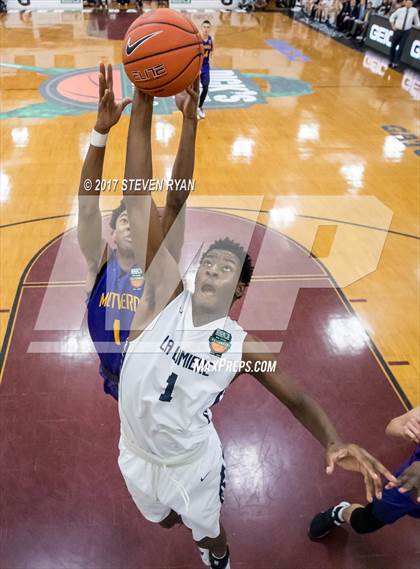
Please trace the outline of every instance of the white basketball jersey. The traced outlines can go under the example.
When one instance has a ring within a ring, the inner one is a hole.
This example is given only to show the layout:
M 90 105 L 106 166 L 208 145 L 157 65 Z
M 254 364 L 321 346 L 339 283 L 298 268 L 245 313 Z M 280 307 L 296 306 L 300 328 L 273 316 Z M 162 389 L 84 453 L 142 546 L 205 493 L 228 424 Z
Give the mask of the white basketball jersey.
M 191 293 L 184 290 L 162 312 L 140 336 L 128 344 L 120 377 L 119 396 L 119 407 L 122 433 L 128 443 L 164 461 L 181 461 L 205 443 L 213 429 L 210 407 L 221 399 L 225 390 L 238 372 L 246 333 L 237 323 L 228 317 L 197 327 L 193 325 Z

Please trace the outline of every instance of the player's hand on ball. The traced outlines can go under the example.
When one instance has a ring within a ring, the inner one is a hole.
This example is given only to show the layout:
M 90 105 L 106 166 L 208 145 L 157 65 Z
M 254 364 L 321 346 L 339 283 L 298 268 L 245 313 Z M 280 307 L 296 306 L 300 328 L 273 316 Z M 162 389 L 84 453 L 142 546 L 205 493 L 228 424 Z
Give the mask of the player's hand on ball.
M 120 103 L 116 103 L 113 88 L 113 76 L 112 65 L 108 64 L 107 69 L 103 63 L 101 63 L 99 69 L 99 99 L 97 121 L 94 129 L 102 134 L 105 134 L 109 132 L 110 128 L 118 122 L 125 107 L 133 101 L 129 98 L 124 98 Z
M 385 488 L 390 489 L 400 485 L 399 491 L 402 493 L 406 493 L 412 490 L 416 490 L 417 494 L 417 501 L 420 502 L 420 461 L 415 461 L 399 476 L 396 483 L 389 482 Z
M 326 452 L 326 470 L 327 474 L 332 474 L 336 464 L 346 470 L 359 472 L 363 475 L 365 484 L 367 501 L 371 502 L 374 496 L 380 500 L 382 496 L 382 486 L 381 477 L 386 478 L 389 482 L 396 483 L 396 479 L 388 469 L 364 449 L 354 444 L 336 444 L 329 446 Z
M 179 93 L 175 96 L 175 100 L 177 107 L 183 114 L 185 118 L 197 119 L 197 109 L 199 96 L 200 82 L 198 75 L 193 84 L 183 91 Z

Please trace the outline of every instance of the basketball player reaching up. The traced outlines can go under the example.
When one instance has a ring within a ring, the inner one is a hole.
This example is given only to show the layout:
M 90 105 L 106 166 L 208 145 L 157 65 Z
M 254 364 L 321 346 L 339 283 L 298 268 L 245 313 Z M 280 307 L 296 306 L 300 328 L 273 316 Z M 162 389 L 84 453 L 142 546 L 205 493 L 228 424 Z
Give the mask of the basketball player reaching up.
M 385 467 L 359 446 L 342 442 L 329 418 L 319 405 L 303 392 L 283 373 L 267 373 L 257 371 L 262 362 L 274 360 L 264 343 L 244 330 L 228 316 L 232 303 L 241 297 L 250 281 L 253 269 L 250 257 L 241 246 L 227 238 L 214 242 L 203 255 L 195 279 L 195 290 L 193 294 L 184 289 L 177 264 L 167 249 L 157 211 L 150 192 L 144 191 L 126 193 L 125 198 L 135 254 L 139 264 L 146 267 L 145 288 L 141 306 L 134 317 L 121 371 L 119 407 L 121 426 L 119 465 L 129 491 L 138 508 L 147 519 L 168 528 L 181 521 L 192 530 L 193 538 L 199 547 L 203 562 L 214 569 L 230 569 L 226 534 L 219 520 L 225 482 L 225 468 L 221 444 L 213 425 L 210 407 L 220 400 L 229 384 L 241 374 L 237 371 L 242 362 L 249 362 L 254 377 L 280 401 L 325 448 L 327 473 L 331 473 L 336 465 L 363 474 L 368 499 L 381 494 L 381 474 L 391 481 L 397 481 Z M 146 180 L 152 176 L 151 143 L 152 98 L 135 91 L 128 138 L 128 148 L 141 148 L 141 154 L 127 153 L 125 177 Z M 191 114 L 191 130 L 196 127 Z
M 204 20 L 201 25 L 201 30 L 202 42 L 204 49 L 204 56 L 200 76 L 200 80 L 202 88 L 199 101 L 198 110 L 198 118 L 201 119 L 205 118 L 205 114 L 203 110 L 203 106 L 207 95 L 210 82 L 210 55 L 214 50 L 214 45 L 212 37 L 210 35 L 211 24 L 209 20 Z
M 88 266 L 87 283 L 87 306 L 89 331 L 100 359 L 99 372 L 104 381 L 104 391 L 117 399 L 121 354 L 135 312 L 140 303 L 144 288 L 144 276 L 142 270 L 135 260 L 129 222 L 124 202 L 112 212 L 110 223 L 112 244 L 107 244 L 102 237 L 102 224 L 99 202 L 100 192 L 94 190 L 97 181 L 102 179 L 106 140 L 110 130 L 119 120 L 124 109 L 131 101 L 128 97 L 117 104 L 114 97 L 112 68 L 109 64 L 106 70 L 102 63 L 99 69 L 99 101 L 97 118 L 90 145 L 83 165 L 79 190 L 78 240 Z M 190 105 L 197 109 L 199 83 L 195 87 L 176 96 L 176 105 L 183 114 L 183 123 L 180 143 L 172 174 L 174 180 L 191 180 L 193 175 L 195 148 L 195 132 L 190 129 L 185 113 L 186 106 Z M 184 205 L 189 194 L 188 183 L 183 190 L 168 193 L 161 224 L 163 233 L 167 234 L 176 218 L 176 226 L 172 229 L 168 247 L 177 263 L 183 241 L 184 219 Z M 129 149 L 135 156 L 140 153 L 139 148 Z M 189 155 L 189 161 L 182 160 L 185 154 Z
M 313 518 L 309 530 L 309 537 L 314 540 L 322 539 L 332 532 L 336 528 L 346 522 L 354 531 L 360 534 L 372 533 L 406 516 L 420 519 L 420 405 L 401 416 L 392 419 L 386 429 L 386 435 L 395 436 L 416 444 L 416 448 L 411 455 L 396 471 L 397 483 L 390 483 L 386 485 L 381 499 L 377 499 L 365 506 L 344 501 L 323 512 L 319 513 Z

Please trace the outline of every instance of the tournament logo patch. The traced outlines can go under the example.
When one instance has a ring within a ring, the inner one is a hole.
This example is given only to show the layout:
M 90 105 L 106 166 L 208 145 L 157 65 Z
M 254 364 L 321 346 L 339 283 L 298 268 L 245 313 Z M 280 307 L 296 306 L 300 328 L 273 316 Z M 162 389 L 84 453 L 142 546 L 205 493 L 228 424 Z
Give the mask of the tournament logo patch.
M 220 357 L 226 352 L 228 351 L 231 346 L 232 335 L 228 332 L 221 329 L 216 329 L 209 338 L 209 342 L 211 354 Z
M 144 278 L 143 271 L 138 267 L 132 267 L 130 271 L 130 276 L 129 278 L 131 286 L 135 289 L 138 289 L 142 287 L 144 283 Z

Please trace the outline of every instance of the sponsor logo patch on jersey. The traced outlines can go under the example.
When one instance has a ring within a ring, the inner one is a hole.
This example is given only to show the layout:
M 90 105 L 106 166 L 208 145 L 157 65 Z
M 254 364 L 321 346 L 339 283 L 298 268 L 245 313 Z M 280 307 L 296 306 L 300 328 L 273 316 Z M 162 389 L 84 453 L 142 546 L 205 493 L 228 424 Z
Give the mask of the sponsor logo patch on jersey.
M 224 330 L 220 329 L 216 329 L 212 334 L 209 339 L 210 350 L 211 354 L 220 357 L 226 352 L 228 351 L 231 346 L 232 335 Z
M 130 270 L 130 276 L 129 278 L 131 286 L 135 289 L 139 289 L 144 283 L 144 278 L 143 271 L 138 267 L 132 267 Z

